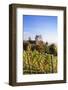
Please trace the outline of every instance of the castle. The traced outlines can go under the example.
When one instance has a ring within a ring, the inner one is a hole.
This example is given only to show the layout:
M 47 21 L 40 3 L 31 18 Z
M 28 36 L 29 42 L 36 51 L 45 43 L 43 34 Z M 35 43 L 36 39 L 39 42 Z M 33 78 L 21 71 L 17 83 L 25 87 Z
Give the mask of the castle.
M 34 48 L 36 45 L 41 45 L 39 44 L 43 43 L 42 36 L 40 35 L 36 35 L 35 38 L 35 40 L 31 40 L 30 36 L 29 39 L 25 41 L 23 41 L 23 45 L 24 51 L 27 47 L 29 42 Z

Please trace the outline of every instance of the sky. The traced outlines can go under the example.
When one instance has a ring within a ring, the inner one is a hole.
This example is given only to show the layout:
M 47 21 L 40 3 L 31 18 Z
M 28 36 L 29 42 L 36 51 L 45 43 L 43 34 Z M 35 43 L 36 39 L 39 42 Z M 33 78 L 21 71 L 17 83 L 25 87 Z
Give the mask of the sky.
M 43 16 L 29 15 L 24 15 L 23 18 L 24 32 L 23 30 L 24 34 L 24 40 L 28 40 L 28 39 L 30 36 L 32 40 L 34 40 L 36 35 L 41 35 L 42 36 L 42 40 L 45 42 L 52 43 L 57 43 L 57 36 L 58 38 L 57 34 L 58 36 L 57 29 L 57 16 Z

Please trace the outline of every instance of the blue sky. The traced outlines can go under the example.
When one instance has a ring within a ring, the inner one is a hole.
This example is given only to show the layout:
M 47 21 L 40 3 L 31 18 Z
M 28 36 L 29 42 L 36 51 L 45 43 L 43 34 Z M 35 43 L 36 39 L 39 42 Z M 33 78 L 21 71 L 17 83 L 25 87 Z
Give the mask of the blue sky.
M 24 15 L 23 17 L 24 21 L 23 19 L 24 27 L 24 39 L 27 40 L 30 36 L 32 40 L 33 39 L 34 40 L 36 35 L 41 35 L 44 42 L 46 42 L 46 41 L 50 43 L 57 43 L 57 33 L 58 35 L 57 30 L 57 16 L 43 16 L 29 15 Z

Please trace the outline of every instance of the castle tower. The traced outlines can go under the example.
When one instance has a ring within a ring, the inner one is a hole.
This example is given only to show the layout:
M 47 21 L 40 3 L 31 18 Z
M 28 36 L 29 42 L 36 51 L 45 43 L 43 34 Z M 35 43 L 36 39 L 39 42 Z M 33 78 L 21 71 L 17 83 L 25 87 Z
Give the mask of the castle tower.
M 35 39 L 36 43 L 37 46 L 39 42 L 42 41 L 42 36 L 40 35 L 36 35 Z

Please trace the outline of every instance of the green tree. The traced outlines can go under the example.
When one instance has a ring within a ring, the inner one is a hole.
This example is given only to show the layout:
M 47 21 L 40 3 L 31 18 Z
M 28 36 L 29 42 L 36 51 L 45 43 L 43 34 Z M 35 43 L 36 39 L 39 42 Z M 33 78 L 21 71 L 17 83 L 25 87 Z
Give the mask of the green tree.
M 57 56 L 57 48 L 55 44 L 51 44 L 49 47 L 49 53 L 55 55 L 53 56 Z
M 46 53 L 48 54 L 49 53 L 49 49 L 48 42 L 46 42 L 44 46 L 45 52 Z
M 54 72 L 54 68 L 53 64 L 54 56 L 57 56 L 57 48 L 55 44 L 51 44 L 49 47 L 49 52 L 51 55 L 51 62 L 52 70 L 52 74 Z

